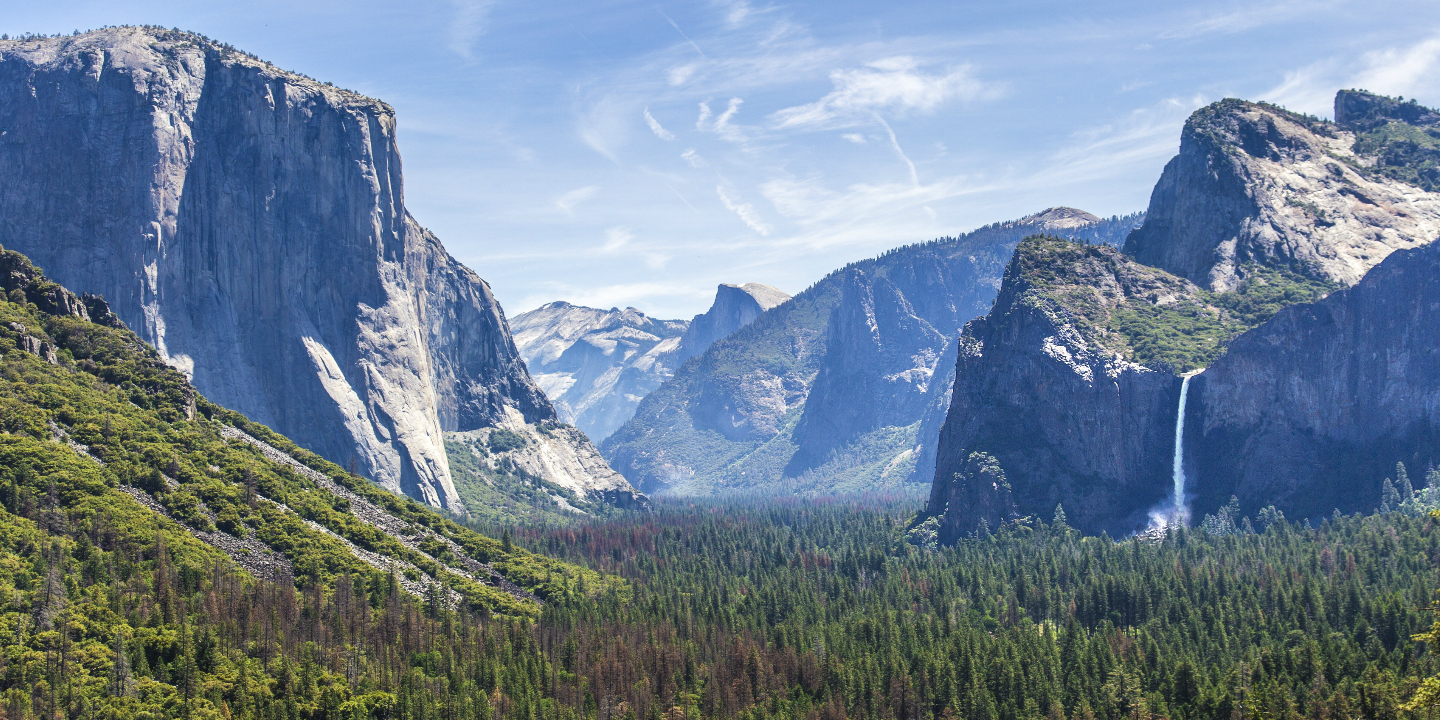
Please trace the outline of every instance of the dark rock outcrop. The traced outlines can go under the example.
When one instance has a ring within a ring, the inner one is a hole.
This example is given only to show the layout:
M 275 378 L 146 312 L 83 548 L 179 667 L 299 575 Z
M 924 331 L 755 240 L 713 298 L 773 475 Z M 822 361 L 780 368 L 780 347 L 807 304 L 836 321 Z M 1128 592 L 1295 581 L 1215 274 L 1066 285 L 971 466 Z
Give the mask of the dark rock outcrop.
M 70 37 L 0 42 L 0 241 L 26 253 L 65 285 L 105 296 L 121 317 L 208 396 L 288 435 L 319 454 L 433 505 L 460 509 L 445 454 L 441 431 L 488 427 L 516 414 L 533 423 L 554 418 L 554 409 L 528 376 L 489 286 L 457 261 L 405 210 L 393 110 L 384 103 L 282 70 L 194 34 L 144 28 L 113 28 Z
M 935 541 L 941 544 L 951 544 L 964 537 L 984 537 L 990 530 L 1018 518 L 1011 486 L 1003 469 L 995 457 L 983 452 L 971 452 L 959 460 L 955 470 L 945 482 L 938 482 L 933 485 L 927 508 L 937 508 L 938 512 L 928 516 L 935 518 Z M 953 506 L 957 512 L 946 512 Z
M 922 414 L 924 399 L 947 337 L 919 315 L 900 287 L 882 274 L 871 275 L 853 267 L 840 277 L 840 299 L 828 322 L 825 355 L 792 437 L 797 449 L 784 470 L 789 478 L 818 467 L 863 434 L 882 427 L 911 425 Z M 922 284 L 912 278 L 896 278 L 912 289 Z M 931 269 L 909 265 L 904 270 L 927 272 Z
M 1072 525 L 1085 531 L 1127 533 L 1145 525 L 1149 509 L 1159 504 L 1170 490 L 1169 464 L 1180 380 L 1169 371 L 1153 369 L 1129 360 L 1126 338 L 1111 329 L 1113 313 L 1136 304 L 1173 305 L 1195 296 L 1198 289 L 1186 281 L 1131 261 L 1112 248 L 1036 237 L 1021 244 L 1007 268 L 1004 283 L 990 314 L 967 324 L 959 340 L 955 380 L 947 419 L 939 435 L 934 485 L 926 514 L 943 518 L 942 525 L 961 533 L 973 533 L 982 519 L 993 528 L 998 517 L 989 494 L 966 502 L 963 492 L 975 484 L 956 481 L 975 452 L 993 457 L 1009 479 L 1014 510 L 1021 515 L 1043 515 L 1062 502 Z
M 1210 511 L 1237 495 L 1246 514 L 1273 503 L 1290 517 L 1313 518 L 1339 510 L 1369 512 L 1379 505 L 1382 481 L 1400 460 L 1418 471 L 1440 460 L 1440 244 L 1395 252 L 1354 286 L 1315 303 L 1290 307 L 1262 326 L 1235 339 L 1224 356 L 1192 382 L 1187 418 L 1187 447 L 1197 510 Z
M 1334 103 L 1334 119 L 1336 124 L 1356 132 L 1368 132 L 1396 121 L 1416 127 L 1440 127 L 1440 112 L 1420 105 L 1414 99 L 1408 102 L 1357 90 L 1342 90 L 1337 93 Z

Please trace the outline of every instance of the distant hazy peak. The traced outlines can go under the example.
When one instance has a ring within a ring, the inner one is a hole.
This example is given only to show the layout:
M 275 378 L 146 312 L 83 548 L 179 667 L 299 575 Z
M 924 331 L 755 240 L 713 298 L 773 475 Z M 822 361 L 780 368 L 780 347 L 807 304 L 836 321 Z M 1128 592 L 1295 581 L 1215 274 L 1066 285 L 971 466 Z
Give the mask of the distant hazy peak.
M 1043 211 L 1020 219 L 1016 224 L 1031 224 L 1057 230 L 1064 229 L 1071 229 L 1088 226 L 1101 222 L 1101 218 L 1079 209 L 1061 206 L 1047 209 Z
M 767 310 L 783 303 L 791 298 L 791 296 L 772 286 L 760 283 L 746 283 L 738 286 L 732 285 L 723 285 L 722 287 L 738 288 L 753 298 L 762 310 Z

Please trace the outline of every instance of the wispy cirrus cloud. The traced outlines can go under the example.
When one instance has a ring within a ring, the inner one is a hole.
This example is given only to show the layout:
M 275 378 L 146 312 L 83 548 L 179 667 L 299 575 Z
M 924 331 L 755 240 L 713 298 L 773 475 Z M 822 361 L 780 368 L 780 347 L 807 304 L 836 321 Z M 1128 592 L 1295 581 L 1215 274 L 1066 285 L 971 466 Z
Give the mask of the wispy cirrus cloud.
M 731 212 L 738 216 L 748 227 L 761 236 L 768 236 L 771 232 L 771 227 L 762 220 L 752 204 L 736 199 L 721 186 L 716 186 L 716 192 L 723 205 Z
M 1232 10 L 1206 13 L 1198 12 L 1182 24 L 1159 33 L 1160 39 L 1188 39 L 1205 36 L 1239 33 L 1275 23 L 1293 21 L 1298 15 L 1316 12 L 1322 6 L 1334 5 L 1334 2 L 1316 2 L 1312 0 L 1286 0 L 1279 2 L 1251 4 Z
M 554 205 L 563 212 L 567 214 L 573 214 L 574 207 L 582 202 L 589 199 L 595 195 L 599 188 L 592 185 L 582 187 L 566 192 L 554 201 Z
M 644 117 L 648 125 L 654 134 L 659 138 L 666 141 L 670 141 L 675 139 L 675 135 L 671 132 L 665 129 L 653 116 L 650 112 L 647 106 L 643 112 Z
M 1432 94 L 1437 93 L 1436 77 L 1440 75 L 1440 32 L 1432 37 L 1405 48 L 1390 48 L 1369 52 L 1363 57 L 1367 67 L 1354 77 L 1357 86 L 1393 95 L 1410 94 L 1427 91 Z
M 495 3 L 494 0 L 451 0 L 452 15 L 448 31 L 448 48 L 469 62 L 474 59 L 474 46 L 479 37 L 486 32 L 490 13 Z
M 833 71 L 829 76 L 835 89 L 815 102 L 783 109 L 772 114 L 771 118 L 779 128 L 811 127 L 828 129 L 865 123 L 881 111 L 901 113 L 932 111 L 951 99 L 975 99 L 997 93 L 1000 86 L 978 80 L 969 66 L 955 67 L 932 73 L 925 72 L 921 63 L 913 57 L 900 56 L 874 61 L 863 67 Z
M 1405 46 L 1379 48 L 1362 53 L 1358 56 L 1326 58 L 1284 73 L 1283 80 L 1258 98 L 1292 109 L 1323 116 L 1331 115 L 1336 91 L 1342 88 L 1360 88 L 1387 95 L 1412 95 L 1429 93 L 1432 98 L 1440 99 L 1440 89 L 1433 79 L 1440 74 L 1440 31 L 1429 37 Z

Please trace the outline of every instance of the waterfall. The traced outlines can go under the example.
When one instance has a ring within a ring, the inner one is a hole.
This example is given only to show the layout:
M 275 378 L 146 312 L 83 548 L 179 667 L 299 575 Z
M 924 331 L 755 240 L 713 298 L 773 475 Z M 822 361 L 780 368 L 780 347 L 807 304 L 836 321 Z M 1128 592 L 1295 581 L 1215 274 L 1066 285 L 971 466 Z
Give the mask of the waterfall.
M 1173 467 L 1174 501 L 1175 508 L 1178 510 L 1184 507 L 1184 500 L 1185 478 L 1183 466 L 1183 439 L 1186 403 L 1189 385 L 1192 375 L 1184 375 L 1180 392 L 1175 432 Z

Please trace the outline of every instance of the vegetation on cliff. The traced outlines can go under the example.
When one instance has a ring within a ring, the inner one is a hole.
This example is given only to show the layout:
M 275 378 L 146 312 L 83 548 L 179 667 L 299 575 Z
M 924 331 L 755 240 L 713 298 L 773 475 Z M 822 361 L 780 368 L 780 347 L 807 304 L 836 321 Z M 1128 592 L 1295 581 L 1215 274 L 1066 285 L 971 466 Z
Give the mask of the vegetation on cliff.
M 1317 300 L 1340 288 L 1337 284 L 1304 276 L 1289 269 L 1244 265 L 1244 279 L 1235 291 L 1211 292 L 1157 268 L 1142 265 L 1110 246 L 1079 243 L 1054 237 L 1034 236 L 1023 240 L 1011 262 L 1019 280 L 1066 311 L 1088 340 L 1133 362 L 1152 367 L 1166 366 L 1181 374 L 1211 365 L 1234 337 L 1267 321 L 1285 307 Z

